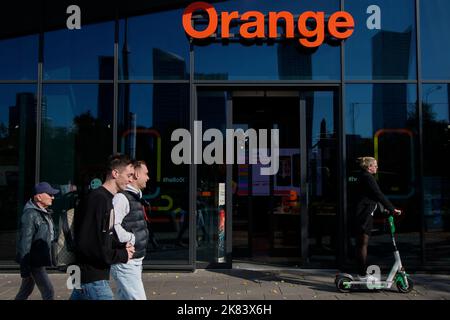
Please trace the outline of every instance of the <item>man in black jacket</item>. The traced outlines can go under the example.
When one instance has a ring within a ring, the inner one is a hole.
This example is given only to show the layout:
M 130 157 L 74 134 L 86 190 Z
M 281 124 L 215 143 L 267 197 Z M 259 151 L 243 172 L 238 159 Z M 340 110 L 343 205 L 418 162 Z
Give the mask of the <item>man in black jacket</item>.
M 114 213 L 112 199 L 116 193 L 125 189 L 127 185 L 132 182 L 134 170 L 130 160 L 127 156 L 118 154 L 109 157 L 106 179 L 102 186 L 90 192 L 80 204 L 74 218 L 75 237 L 77 253 L 77 259 L 81 274 L 81 289 L 73 289 L 71 300 L 113 300 L 113 294 L 109 285 L 110 271 L 110 265 L 117 263 L 125 263 L 133 257 L 134 247 L 129 243 L 119 246 L 115 240 L 113 227 L 114 221 Z
M 20 289 L 15 299 L 18 300 L 26 300 L 31 294 L 36 284 L 44 300 L 54 300 L 54 290 L 45 268 L 47 266 L 51 266 L 51 244 L 54 238 L 53 222 L 50 209 L 48 209 L 52 204 L 54 197 L 59 191 L 53 188 L 46 182 L 41 182 L 34 187 L 33 198 L 28 201 L 24 208 L 20 223 L 19 236 L 17 244 L 17 262 L 20 263 L 20 269 L 22 280 Z

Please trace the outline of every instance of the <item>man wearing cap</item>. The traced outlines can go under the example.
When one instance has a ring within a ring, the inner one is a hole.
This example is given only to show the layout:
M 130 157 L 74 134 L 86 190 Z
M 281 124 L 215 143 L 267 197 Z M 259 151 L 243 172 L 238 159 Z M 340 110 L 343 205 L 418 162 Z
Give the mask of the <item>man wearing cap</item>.
M 54 300 L 54 290 L 45 268 L 47 266 L 51 266 L 51 244 L 54 238 L 53 220 L 51 216 L 52 212 L 48 209 L 52 204 L 54 197 L 59 191 L 51 187 L 49 183 L 45 182 L 41 182 L 34 186 L 33 196 L 26 204 L 24 208 L 20 223 L 18 236 L 16 261 L 20 264 L 20 269 L 22 280 L 21 286 L 15 300 L 26 300 L 31 294 L 36 284 L 44 300 Z

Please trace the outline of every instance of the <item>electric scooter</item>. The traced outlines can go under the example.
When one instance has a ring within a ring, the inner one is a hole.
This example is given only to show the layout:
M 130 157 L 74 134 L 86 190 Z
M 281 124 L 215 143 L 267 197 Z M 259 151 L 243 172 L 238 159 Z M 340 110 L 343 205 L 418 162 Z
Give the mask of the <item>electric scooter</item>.
M 373 290 L 390 289 L 395 284 L 401 293 L 409 293 L 413 288 L 413 281 L 406 272 L 402 264 L 399 251 L 396 245 L 395 236 L 394 216 L 391 213 L 388 218 L 392 242 L 394 250 L 393 255 L 394 253 L 395 262 L 386 280 L 381 281 L 381 277 L 377 277 L 376 275 L 368 275 L 368 279 L 365 281 L 360 281 L 356 279 L 351 275 L 346 273 L 341 273 L 335 276 L 335 284 L 338 290 L 343 293 L 347 293 L 355 289 L 366 289 Z M 380 274 L 378 266 L 371 266 L 367 269 L 378 270 L 378 274 Z

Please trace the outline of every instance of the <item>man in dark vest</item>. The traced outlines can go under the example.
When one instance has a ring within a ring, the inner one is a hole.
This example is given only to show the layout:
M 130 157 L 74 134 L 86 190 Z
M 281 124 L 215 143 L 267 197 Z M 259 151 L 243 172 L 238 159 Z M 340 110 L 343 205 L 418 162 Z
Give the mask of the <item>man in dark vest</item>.
M 117 284 L 117 298 L 123 300 L 146 300 L 146 296 L 142 280 L 142 262 L 145 257 L 149 234 L 146 221 L 141 190 L 145 189 L 146 184 L 149 179 L 147 166 L 144 161 L 136 161 L 133 163 L 134 169 L 134 175 L 133 182 L 129 184 L 125 190 L 116 194 L 113 199 L 114 213 L 115 211 L 114 227 L 120 242 L 125 243 L 130 243 L 134 246 L 135 250 L 133 257 L 126 263 L 120 263 L 116 264 L 111 267 L 111 273 Z

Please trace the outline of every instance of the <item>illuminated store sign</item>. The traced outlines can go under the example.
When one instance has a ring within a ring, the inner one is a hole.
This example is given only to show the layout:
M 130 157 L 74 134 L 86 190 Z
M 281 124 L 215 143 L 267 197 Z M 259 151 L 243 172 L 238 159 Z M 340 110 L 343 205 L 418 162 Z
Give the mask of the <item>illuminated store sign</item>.
M 279 38 L 277 27 L 280 20 L 285 21 L 285 28 L 284 37 L 287 39 L 293 39 L 297 36 L 300 44 L 305 47 L 314 48 L 319 46 L 324 42 L 326 30 L 333 37 L 337 39 L 342 40 L 349 38 L 353 33 L 355 24 L 353 18 L 348 12 L 342 11 L 338 11 L 330 15 L 326 21 L 325 16 L 325 12 L 319 11 L 318 12 L 308 11 L 301 13 L 296 20 L 293 14 L 287 11 L 273 12 L 269 12 L 266 20 L 266 15 L 258 11 L 248 11 L 241 14 L 237 11 L 227 12 L 221 12 L 220 17 L 213 5 L 205 2 L 194 2 L 185 9 L 182 19 L 183 27 L 187 35 L 194 39 L 206 39 L 211 37 L 218 33 L 219 26 L 222 39 L 228 39 L 232 36 L 230 33 L 230 26 L 236 23 L 240 23 L 239 32 L 240 36 L 245 39 L 275 39 Z M 208 23 L 205 29 L 197 30 L 194 24 L 195 17 L 193 15 L 197 12 L 207 13 Z M 295 31 L 295 19 L 297 24 L 298 35 Z M 309 23 L 312 19 L 315 23 L 313 24 Z

